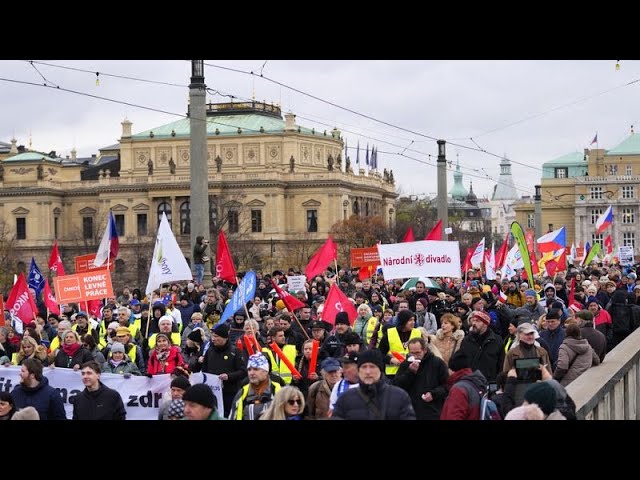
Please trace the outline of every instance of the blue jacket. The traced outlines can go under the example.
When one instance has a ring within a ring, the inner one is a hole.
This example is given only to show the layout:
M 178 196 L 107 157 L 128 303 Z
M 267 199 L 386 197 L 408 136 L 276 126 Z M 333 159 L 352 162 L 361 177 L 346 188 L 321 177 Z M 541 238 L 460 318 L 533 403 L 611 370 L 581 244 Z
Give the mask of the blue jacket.
M 62 398 L 55 388 L 50 386 L 47 378 L 43 377 L 39 384 L 33 389 L 20 384 L 11 392 L 17 410 L 29 406 L 34 407 L 38 412 L 41 420 L 66 420 L 66 415 Z

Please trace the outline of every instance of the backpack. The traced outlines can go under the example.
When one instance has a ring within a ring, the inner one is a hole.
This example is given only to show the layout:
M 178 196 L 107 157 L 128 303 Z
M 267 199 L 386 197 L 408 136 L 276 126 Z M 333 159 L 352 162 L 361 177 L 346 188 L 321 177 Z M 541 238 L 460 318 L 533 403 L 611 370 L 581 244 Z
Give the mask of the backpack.
M 480 420 L 502 420 L 500 413 L 497 406 L 494 401 L 490 399 L 487 391 L 481 396 L 480 413 Z

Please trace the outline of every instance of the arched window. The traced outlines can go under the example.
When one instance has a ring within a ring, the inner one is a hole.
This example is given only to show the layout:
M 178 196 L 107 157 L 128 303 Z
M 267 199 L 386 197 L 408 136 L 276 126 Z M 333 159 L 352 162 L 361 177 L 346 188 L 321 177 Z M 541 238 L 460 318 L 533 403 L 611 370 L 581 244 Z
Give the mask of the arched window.
M 169 223 L 171 226 L 172 218 L 172 213 L 171 206 L 168 202 L 163 202 L 159 204 L 157 211 L 157 223 L 159 227 L 162 217 L 162 215 L 163 211 L 166 215 Z
M 181 204 L 180 209 L 180 234 L 190 234 L 190 201 L 188 200 Z
M 365 204 L 365 216 L 368 217 L 369 215 L 369 201 L 366 201 Z
M 359 203 L 357 199 L 353 201 L 353 214 L 358 215 L 359 215 Z

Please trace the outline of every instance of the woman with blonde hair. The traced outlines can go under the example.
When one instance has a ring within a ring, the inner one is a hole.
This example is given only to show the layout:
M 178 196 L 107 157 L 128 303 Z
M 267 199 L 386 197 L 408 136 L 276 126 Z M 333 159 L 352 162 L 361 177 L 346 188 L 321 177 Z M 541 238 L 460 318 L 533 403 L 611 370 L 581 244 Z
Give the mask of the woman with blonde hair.
M 44 367 L 49 365 L 47 349 L 42 345 L 38 344 L 35 338 L 26 336 L 24 336 L 21 342 L 20 350 L 15 355 L 15 361 L 14 365 L 20 366 L 26 358 L 33 358 L 40 361 Z
M 93 357 L 89 351 L 83 348 L 80 337 L 76 331 L 72 330 L 66 330 L 63 336 L 63 343 L 57 350 L 54 356 L 53 366 L 64 368 L 72 368 L 79 371 L 83 363 L 93 360 Z
M 440 357 L 448 364 L 449 360 L 454 353 L 459 350 L 461 344 L 464 337 L 464 333 L 460 328 L 460 318 L 450 313 L 444 313 L 441 318 L 441 328 L 437 330 L 436 335 L 429 335 L 428 339 L 431 345 L 436 348 L 432 350 L 437 356 L 435 349 L 440 353 Z
M 260 418 L 260 420 L 302 420 L 305 403 L 304 397 L 301 391 L 296 386 L 287 386 L 280 389 L 274 396 L 270 406 Z

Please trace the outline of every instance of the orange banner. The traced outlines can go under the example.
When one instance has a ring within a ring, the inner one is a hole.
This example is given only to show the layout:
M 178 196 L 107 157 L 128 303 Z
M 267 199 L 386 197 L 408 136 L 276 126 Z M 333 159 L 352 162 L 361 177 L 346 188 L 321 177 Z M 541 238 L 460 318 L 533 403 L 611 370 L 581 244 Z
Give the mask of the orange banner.
M 380 264 L 380 262 L 377 245 L 372 247 L 364 248 L 353 248 L 350 250 L 351 262 L 351 268 L 373 265 L 375 267 Z
M 96 254 L 94 253 L 75 257 L 75 269 L 76 273 L 79 273 L 91 271 L 106 269 L 106 264 L 99 267 L 97 267 L 93 264 Z M 111 260 L 109 266 L 109 270 L 113 272 L 115 268 L 115 260 Z
M 82 302 L 92 300 L 99 300 L 104 298 L 113 296 L 113 292 L 110 272 L 105 269 L 95 271 L 57 277 L 54 278 L 55 293 L 58 304 L 65 304 L 73 302 Z

